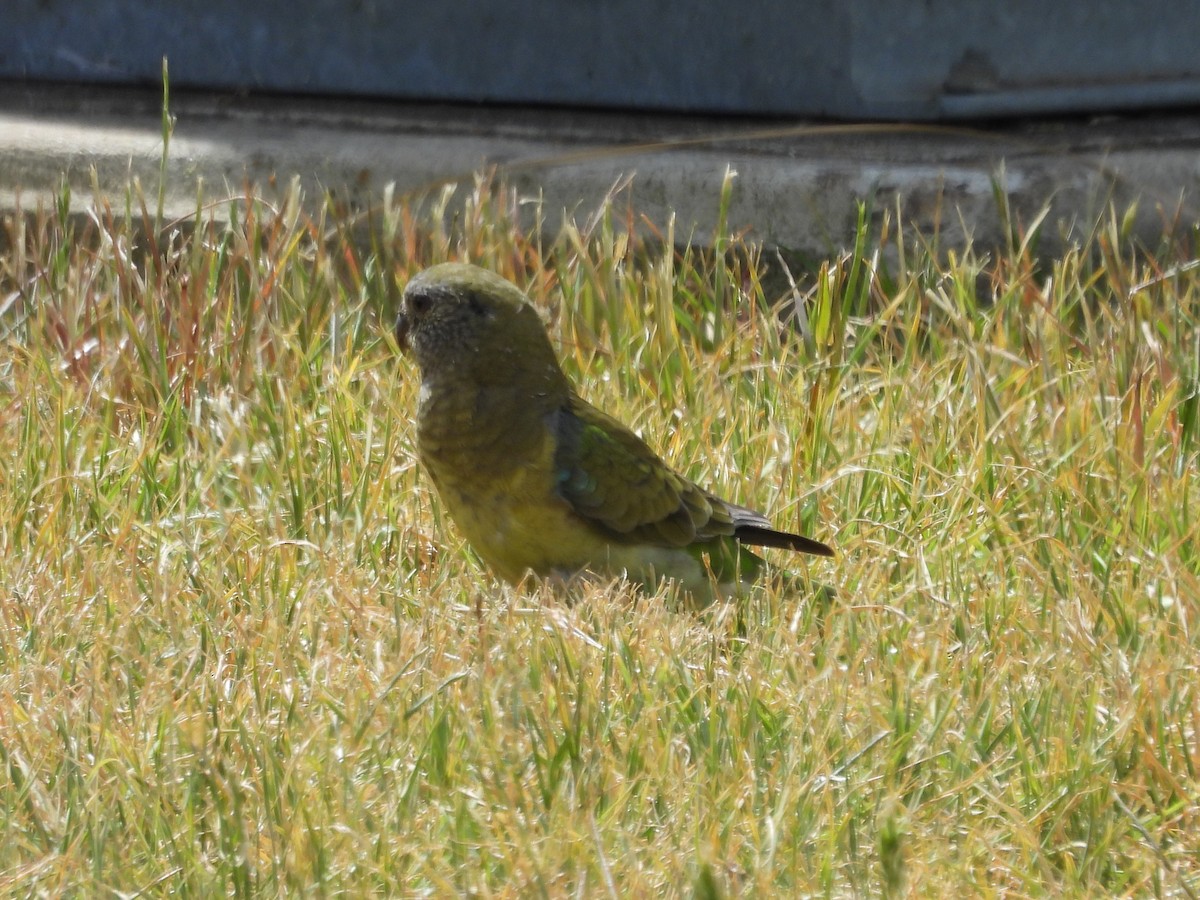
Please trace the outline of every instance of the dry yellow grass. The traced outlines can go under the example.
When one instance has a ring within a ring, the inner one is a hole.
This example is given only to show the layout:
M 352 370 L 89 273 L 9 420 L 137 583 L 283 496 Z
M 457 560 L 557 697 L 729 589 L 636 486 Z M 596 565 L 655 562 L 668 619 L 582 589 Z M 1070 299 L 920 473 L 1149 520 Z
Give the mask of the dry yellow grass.
M 1115 218 L 1062 258 L 1036 260 L 1026 246 L 958 258 L 894 232 L 862 233 L 857 247 L 801 278 L 802 323 L 783 322 L 758 277 L 779 264 L 731 237 L 718 253 L 649 253 L 610 210 L 545 245 L 516 226 L 506 194 L 478 188 L 452 233 L 400 206 L 386 213 L 373 255 L 333 238 L 346 223 L 249 201 L 235 223 L 141 241 L 134 226 L 101 210 L 86 228 L 53 210 L 12 222 L 0 269 L 0 780 L 0 893 L 5 895 L 226 894 L 920 896 L 1194 896 L 1199 891 L 1200 565 L 1200 284 L 1195 233 L 1147 252 L 1133 247 Z M 500 588 L 469 556 L 413 463 L 410 422 L 416 378 L 387 336 L 396 279 L 445 257 L 470 258 L 520 282 L 551 312 L 566 364 L 589 398 L 640 428 L 652 444 L 688 473 L 802 531 L 834 537 L 841 556 L 808 570 L 839 593 L 831 602 L 761 593 L 747 601 L 741 632 L 723 610 L 699 617 L 619 585 L 586 589 L 572 606 L 550 592 Z

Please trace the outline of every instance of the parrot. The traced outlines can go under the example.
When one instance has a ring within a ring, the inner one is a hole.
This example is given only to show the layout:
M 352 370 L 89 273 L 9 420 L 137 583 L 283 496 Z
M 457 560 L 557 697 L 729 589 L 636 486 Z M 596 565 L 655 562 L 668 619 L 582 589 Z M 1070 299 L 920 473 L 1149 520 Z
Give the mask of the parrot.
M 579 575 L 621 578 L 654 590 L 664 581 L 675 582 L 699 608 L 739 593 L 762 578 L 767 563 L 745 547 L 762 546 L 831 558 L 834 550 L 818 540 L 774 529 L 764 515 L 713 494 L 669 466 L 632 430 L 583 399 L 563 372 L 538 309 L 517 286 L 489 270 L 466 263 L 448 261 L 414 274 L 402 292 L 395 334 L 398 347 L 415 360 L 420 378 L 416 415 L 415 453 L 448 514 L 480 559 L 503 580 L 517 585 L 530 575 L 569 581 Z

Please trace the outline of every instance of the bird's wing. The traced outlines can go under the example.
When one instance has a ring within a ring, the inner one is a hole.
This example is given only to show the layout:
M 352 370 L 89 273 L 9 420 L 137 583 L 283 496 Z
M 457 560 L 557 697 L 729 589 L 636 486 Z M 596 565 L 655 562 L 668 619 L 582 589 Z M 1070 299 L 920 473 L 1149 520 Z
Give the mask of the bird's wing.
M 734 534 L 736 526 L 730 510 L 725 504 L 667 466 L 640 438 L 619 422 L 576 396 L 572 396 L 567 404 L 554 413 L 553 427 L 558 443 L 555 459 L 557 490 L 578 515 L 604 530 L 614 539 L 676 547 Z
M 769 520 L 754 510 L 719 499 L 670 468 L 635 434 L 618 421 L 572 394 L 567 404 L 553 413 L 552 427 L 556 435 L 555 472 L 558 492 L 579 516 L 595 524 L 617 540 L 677 547 L 732 536 L 744 544 L 779 548 L 823 556 L 833 556 L 833 549 L 817 540 L 773 528 Z

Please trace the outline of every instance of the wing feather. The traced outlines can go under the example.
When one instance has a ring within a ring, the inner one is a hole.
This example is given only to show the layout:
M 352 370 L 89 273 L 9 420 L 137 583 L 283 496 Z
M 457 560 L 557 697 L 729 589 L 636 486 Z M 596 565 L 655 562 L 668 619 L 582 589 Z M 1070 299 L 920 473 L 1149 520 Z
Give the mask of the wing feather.
M 573 394 L 566 405 L 554 412 L 551 426 L 557 437 L 555 460 L 557 489 L 575 513 L 603 531 L 612 540 L 669 547 L 682 547 L 732 536 L 740 542 L 794 550 L 821 555 L 833 555 L 829 547 L 817 541 L 773 529 L 766 518 L 753 510 L 721 500 L 666 465 L 645 442 L 621 423 Z

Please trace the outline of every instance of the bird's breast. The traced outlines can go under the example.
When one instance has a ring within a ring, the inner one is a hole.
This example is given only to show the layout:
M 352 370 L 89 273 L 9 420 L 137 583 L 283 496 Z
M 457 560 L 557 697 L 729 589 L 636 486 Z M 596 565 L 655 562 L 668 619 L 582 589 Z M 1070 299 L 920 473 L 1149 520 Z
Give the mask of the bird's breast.
M 422 382 L 418 400 L 417 433 L 418 453 L 428 467 L 450 477 L 461 475 L 493 480 L 504 478 L 513 472 L 536 464 L 545 451 L 548 434 L 545 411 L 548 400 L 545 394 L 523 392 L 510 385 L 475 386 L 450 379 L 427 379 Z

